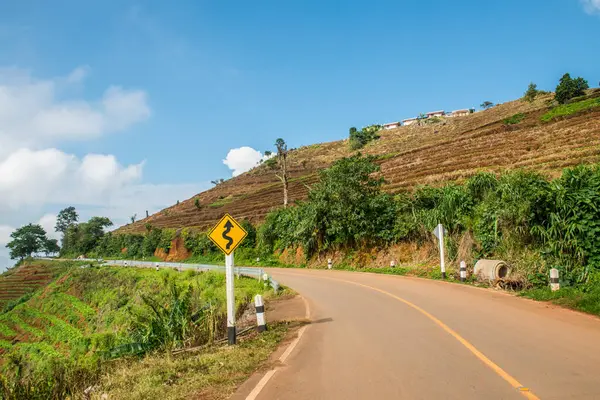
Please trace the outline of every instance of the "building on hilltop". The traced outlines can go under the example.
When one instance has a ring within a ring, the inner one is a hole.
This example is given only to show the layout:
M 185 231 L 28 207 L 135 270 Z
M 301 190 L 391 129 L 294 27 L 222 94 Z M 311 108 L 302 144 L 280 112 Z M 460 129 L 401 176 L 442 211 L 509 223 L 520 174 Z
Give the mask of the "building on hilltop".
M 460 117 L 469 115 L 472 112 L 468 109 L 458 109 L 460 110 L 456 110 L 452 111 L 452 117 Z
M 383 129 L 386 130 L 397 128 L 401 126 L 401 122 L 392 122 L 383 125 Z
M 446 113 L 442 110 L 438 111 L 430 112 L 426 113 L 427 118 L 439 117 L 443 117 L 445 114 Z
M 408 126 L 414 124 L 418 122 L 418 118 L 410 118 L 402 121 L 402 123 L 404 126 Z

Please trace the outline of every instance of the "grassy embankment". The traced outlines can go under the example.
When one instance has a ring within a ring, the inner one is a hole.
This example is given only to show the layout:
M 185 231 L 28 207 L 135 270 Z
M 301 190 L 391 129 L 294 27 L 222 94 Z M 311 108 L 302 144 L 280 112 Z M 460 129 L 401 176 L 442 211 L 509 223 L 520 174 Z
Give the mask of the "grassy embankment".
M 269 355 L 287 330 L 285 325 L 277 326 L 266 335 L 251 334 L 238 346 L 228 351 L 216 344 L 225 332 L 225 287 L 223 274 L 112 267 L 80 268 L 69 262 L 51 264 L 66 271 L 56 280 L 21 299 L 13 302 L 0 315 L 0 399 L 40 399 L 79 396 L 85 388 L 94 385 L 98 394 L 107 393 L 113 398 L 182 398 L 200 393 L 211 393 L 212 398 L 225 398 Z M 264 293 L 267 298 L 275 295 L 256 280 L 241 278 L 236 281 L 236 300 L 238 313 L 243 313 L 255 293 Z M 199 346 L 202 351 L 194 352 L 181 351 Z

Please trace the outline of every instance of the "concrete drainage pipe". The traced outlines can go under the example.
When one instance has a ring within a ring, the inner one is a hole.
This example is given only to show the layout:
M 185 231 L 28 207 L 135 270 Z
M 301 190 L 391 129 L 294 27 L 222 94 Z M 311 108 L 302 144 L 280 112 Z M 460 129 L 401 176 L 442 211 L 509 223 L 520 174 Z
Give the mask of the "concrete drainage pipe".
M 477 261 L 474 268 L 474 272 L 475 276 L 485 279 L 491 280 L 502 279 L 507 278 L 511 272 L 511 268 L 508 264 L 503 261 L 499 260 L 488 260 L 482 259 Z

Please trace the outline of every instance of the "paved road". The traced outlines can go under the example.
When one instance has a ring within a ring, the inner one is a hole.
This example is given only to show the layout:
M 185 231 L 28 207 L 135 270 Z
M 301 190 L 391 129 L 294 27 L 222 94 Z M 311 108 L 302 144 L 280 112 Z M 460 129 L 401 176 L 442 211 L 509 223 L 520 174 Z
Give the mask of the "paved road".
M 373 399 L 600 399 L 600 319 L 500 293 L 453 284 L 400 277 L 332 271 L 269 269 L 275 278 L 301 293 L 310 303 L 312 324 L 308 326 L 298 345 L 258 395 L 260 400 Z

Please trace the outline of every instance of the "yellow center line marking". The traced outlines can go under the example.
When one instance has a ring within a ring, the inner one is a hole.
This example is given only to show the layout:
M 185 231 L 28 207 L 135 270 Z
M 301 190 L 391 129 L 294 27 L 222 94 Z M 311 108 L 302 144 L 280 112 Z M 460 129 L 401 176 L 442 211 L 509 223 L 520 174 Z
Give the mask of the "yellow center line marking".
M 367 288 L 379 292 L 397 300 L 416 310 L 431 320 L 458 341 L 486 365 L 507 382 L 515 389 L 525 397 L 531 400 L 541 400 L 534 393 L 492 361 L 468 341 L 450 327 L 434 316 L 422 308 L 409 301 L 384 290 L 378 288 L 353 281 L 328 277 L 322 277 L 315 274 L 309 274 L 308 276 L 333 280 L 347 283 Z M 281 274 L 288 274 L 306 278 L 307 275 L 284 272 Z

